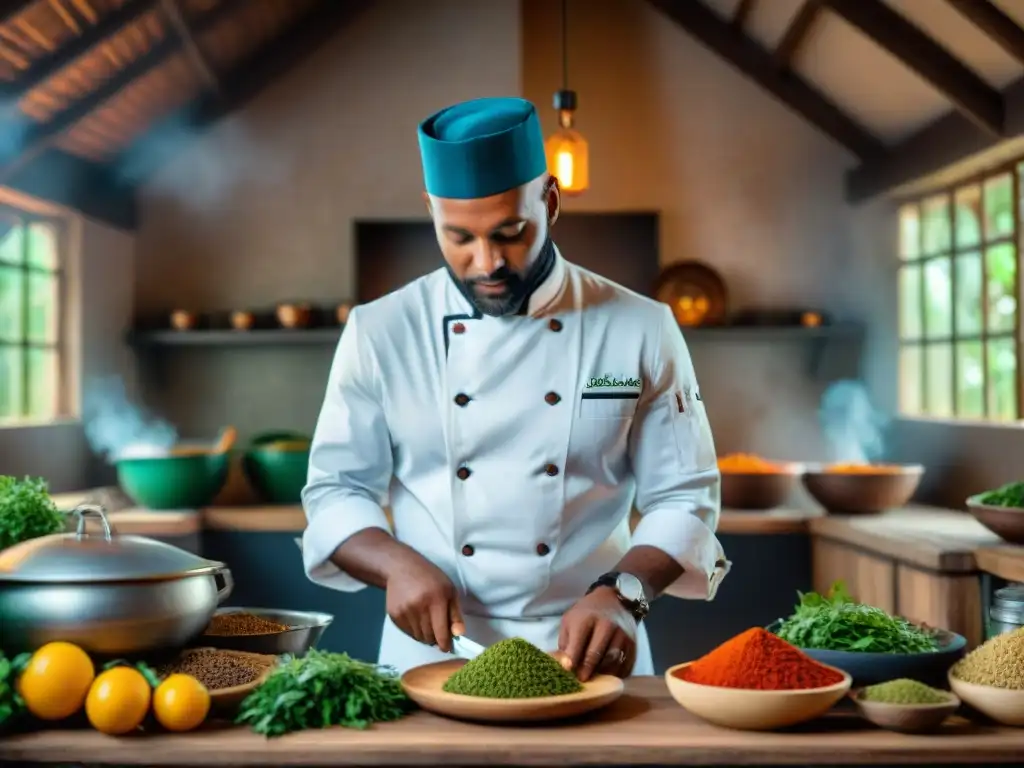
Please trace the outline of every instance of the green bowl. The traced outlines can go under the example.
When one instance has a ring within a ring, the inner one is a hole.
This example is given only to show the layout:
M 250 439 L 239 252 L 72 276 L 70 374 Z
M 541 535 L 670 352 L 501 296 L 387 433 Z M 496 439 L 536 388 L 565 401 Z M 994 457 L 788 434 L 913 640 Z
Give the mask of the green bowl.
M 229 455 L 225 453 L 151 458 L 131 458 L 118 460 L 116 464 L 119 483 L 124 492 L 138 505 L 154 510 L 195 509 L 207 506 L 217 495 L 226 483 L 229 466 Z
M 308 441 L 308 437 L 294 433 L 274 433 L 257 437 L 253 446 L 246 452 L 243 463 L 245 474 L 256 492 L 265 502 L 273 504 L 298 504 L 301 500 L 301 492 L 306 482 L 310 451 L 306 449 L 282 449 L 271 446 L 274 442 L 303 440 Z

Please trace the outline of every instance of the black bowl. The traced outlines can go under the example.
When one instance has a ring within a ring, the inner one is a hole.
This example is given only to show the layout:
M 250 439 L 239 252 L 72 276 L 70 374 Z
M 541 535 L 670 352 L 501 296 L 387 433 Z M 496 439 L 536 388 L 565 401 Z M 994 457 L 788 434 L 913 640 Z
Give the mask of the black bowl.
M 937 688 L 948 688 L 947 671 L 965 654 L 966 640 L 963 636 L 944 630 L 936 630 L 937 650 L 931 652 L 908 654 L 855 652 L 801 648 L 807 655 L 823 664 L 835 667 L 852 675 L 854 688 L 877 684 L 900 678 L 909 678 Z M 766 628 L 772 633 L 780 627 L 779 621 Z

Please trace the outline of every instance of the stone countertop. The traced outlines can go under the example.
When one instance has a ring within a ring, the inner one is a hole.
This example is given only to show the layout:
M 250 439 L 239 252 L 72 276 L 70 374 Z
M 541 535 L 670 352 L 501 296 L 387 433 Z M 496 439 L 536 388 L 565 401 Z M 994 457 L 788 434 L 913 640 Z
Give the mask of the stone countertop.
M 461 723 L 420 711 L 398 722 L 375 726 L 363 731 L 338 728 L 303 732 L 269 740 L 236 726 L 210 726 L 194 733 L 141 735 L 129 738 L 111 738 L 90 730 L 52 730 L 0 739 L 0 763 L 99 764 L 163 766 L 414 766 L 441 765 L 455 766 L 734 765 L 774 765 L 981 764 L 1020 763 L 1021 735 L 1020 729 L 974 725 L 955 717 L 946 722 L 943 735 L 906 735 L 875 729 L 842 705 L 821 719 L 783 732 L 746 732 L 723 729 L 701 721 L 673 702 L 661 677 L 628 679 L 624 697 L 591 716 L 566 723 L 517 728 Z

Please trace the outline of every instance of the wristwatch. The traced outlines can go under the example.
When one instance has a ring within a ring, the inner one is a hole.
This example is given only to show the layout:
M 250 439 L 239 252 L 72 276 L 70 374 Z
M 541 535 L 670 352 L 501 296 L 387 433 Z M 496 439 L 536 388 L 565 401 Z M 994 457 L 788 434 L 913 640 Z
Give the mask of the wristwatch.
M 588 588 L 586 595 L 601 587 L 609 587 L 615 590 L 620 601 L 631 612 L 638 623 L 648 615 L 650 610 L 650 604 L 643 585 L 640 579 L 632 574 L 614 571 L 602 575 Z

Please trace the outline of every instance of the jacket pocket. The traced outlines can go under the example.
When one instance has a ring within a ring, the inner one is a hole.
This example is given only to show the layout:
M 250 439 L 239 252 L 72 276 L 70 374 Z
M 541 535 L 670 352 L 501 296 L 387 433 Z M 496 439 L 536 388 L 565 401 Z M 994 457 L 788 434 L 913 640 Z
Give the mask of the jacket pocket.
M 581 395 L 579 414 L 581 419 L 626 419 L 634 417 L 640 394 L 636 392 L 623 392 L 621 393 L 585 393 Z

